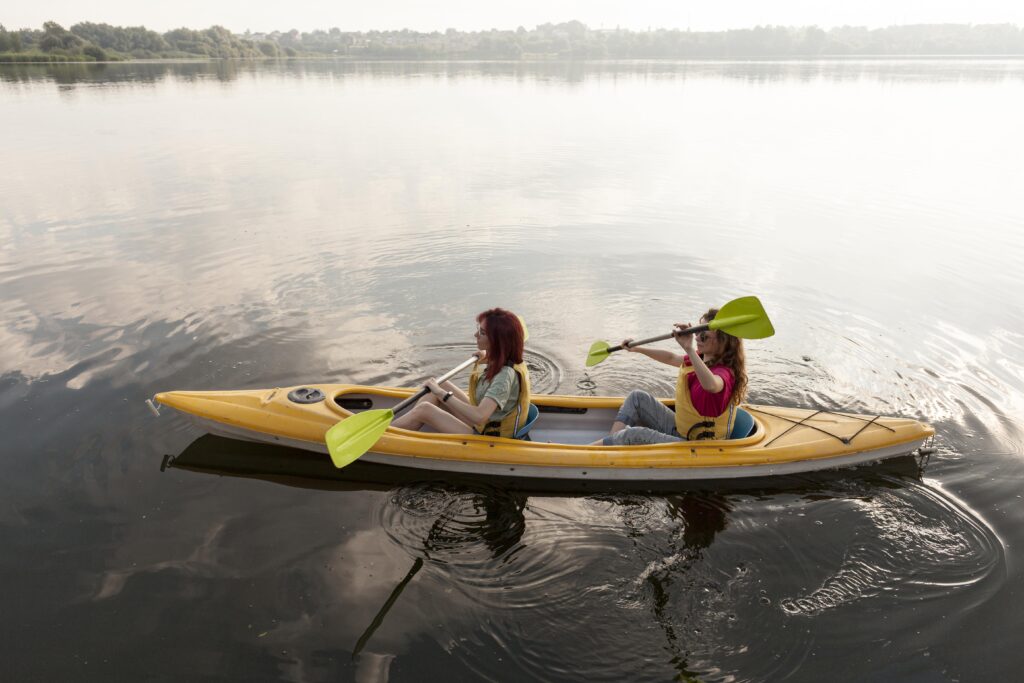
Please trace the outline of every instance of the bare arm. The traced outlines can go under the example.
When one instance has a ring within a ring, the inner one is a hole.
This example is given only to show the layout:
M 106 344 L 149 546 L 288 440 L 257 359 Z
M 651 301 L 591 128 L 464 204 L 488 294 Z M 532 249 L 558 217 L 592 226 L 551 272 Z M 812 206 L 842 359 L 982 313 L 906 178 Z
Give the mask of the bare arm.
M 684 356 L 665 349 L 658 349 L 650 348 L 646 346 L 634 347 L 628 346 L 632 339 L 627 339 L 622 342 L 623 348 L 630 352 L 639 353 L 659 362 L 675 367 L 680 367 L 684 361 Z
M 468 394 L 458 386 L 449 381 L 446 381 L 439 386 L 445 391 L 453 391 L 453 398 L 459 398 L 464 402 L 469 403 Z
M 468 400 L 468 396 L 456 387 L 444 388 L 438 385 L 432 377 L 426 384 L 432 394 L 440 400 L 439 404 L 459 419 L 470 425 L 477 425 L 488 421 L 499 406 L 493 398 L 484 398 L 479 405 L 472 405 Z M 452 391 L 452 395 L 447 401 L 443 400 L 448 391 Z
M 710 370 L 704 361 L 696 352 L 693 334 L 677 335 L 676 339 L 679 344 L 687 353 L 699 382 L 704 390 L 713 394 L 721 393 L 725 386 L 724 380 Z M 676 326 L 685 329 L 692 326 L 688 324 L 684 325 L 677 323 Z

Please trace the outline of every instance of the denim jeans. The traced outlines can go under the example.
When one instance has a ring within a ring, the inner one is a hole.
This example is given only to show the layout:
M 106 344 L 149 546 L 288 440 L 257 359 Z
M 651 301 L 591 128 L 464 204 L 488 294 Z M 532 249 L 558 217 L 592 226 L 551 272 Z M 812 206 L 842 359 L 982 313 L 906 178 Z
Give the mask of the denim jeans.
M 675 442 L 685 440 L 675 428 L 675 413 L 647 392 L 635 389 L 626 398 L 615 419 L 627 425 L 625 429 L 604 438 L 603 445 L 638 445 Z

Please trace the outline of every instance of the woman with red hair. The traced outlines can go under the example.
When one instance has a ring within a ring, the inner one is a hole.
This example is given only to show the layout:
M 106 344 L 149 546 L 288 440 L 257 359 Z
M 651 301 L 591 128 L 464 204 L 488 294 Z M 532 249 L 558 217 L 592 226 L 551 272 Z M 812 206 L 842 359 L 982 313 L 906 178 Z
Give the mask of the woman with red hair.
M 475 335 L 478 360 L 471 373 L 468 391 L 464 391 L 449 382 L 440 385 L 433 377 L 424 384 L 430 392 L 409 411 L 392 422 L 393 427 L 419 431 L 426 424 L 436 432 L 458 434 L 479 434 L 512 438 L 527 421 L 530 387 L 529 376 L 523 356 L 525 334 L 521 321 L 513 312 L 494 307 L 476 316 L 477 328 Z

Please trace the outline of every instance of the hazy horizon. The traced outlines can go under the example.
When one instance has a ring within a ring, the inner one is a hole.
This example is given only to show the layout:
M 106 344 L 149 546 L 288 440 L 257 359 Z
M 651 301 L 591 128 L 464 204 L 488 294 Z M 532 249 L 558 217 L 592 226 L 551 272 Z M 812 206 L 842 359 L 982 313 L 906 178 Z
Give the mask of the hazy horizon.
M 54 21 L 66 27 L 81 22 L 105 23 L 120 26 L 142 26 L 162 32 L 181 27 L 198 28 L 220 25 L 236 33 L 326 29 L 337 27 L 344 31 L 396 30 L 407 29 L 422 32 L 443 31 L 449 27 L 464 31 L 504 30 L 577 20 L 594 29 L 623 28 L 633 30 L 656 28 L 707 31 L 748 28 L 759 25 L 818 26 L 826 29 L 846 25 L 874 28 L 897 25 L 954 23 L 959 24 L 1007 23 L 1024 26 L 1024 3 L 1001 0 L 979 0 L 968 5 L 947 0 L 926 3 L 902 1 L 868 0 L 858 4 L 823 5 L 809 0 L 781 0 L 767 7 L 753 0 L 736 0 L 715 5 L 699 5 L 692 3 L 639 2 L 631 6 L 608 0 L 567 0 L 555 3 L 526 0 L 513 6 L 488 6 L 466 0 L 445 0 L 441 5 L 423 6 L 413 0 L 383 0 L 370 6 L 315 0 L 296 0 L 286 5 L 269 4 L 257 7 L 239 0 L 185 0 L 164 6 L 151 6 L 125 0 L 95 0 L 87 10 L 72 0 L 49 0 L 41 4 L 7 8 L 0 20 L 7 29 L 40 28 L 45 21 Z

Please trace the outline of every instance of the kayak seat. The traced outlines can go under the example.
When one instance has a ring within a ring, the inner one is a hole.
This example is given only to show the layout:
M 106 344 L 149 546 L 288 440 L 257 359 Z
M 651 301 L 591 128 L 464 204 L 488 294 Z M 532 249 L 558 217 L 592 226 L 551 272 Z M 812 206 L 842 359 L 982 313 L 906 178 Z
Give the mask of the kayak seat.
M 729 437 L 731 439 L 741 439 L 751 435 L 754 431 L 756 427 L 753 416 L 748 412 L 741 408 L 737 408 L 734 425 Z
M 529 432 L 539 415 L 539 408 L 534 404 L 530 403 L 525 424 L 515 433 L 514 438 L 524 440 L 530 440 L 529 436 Z

